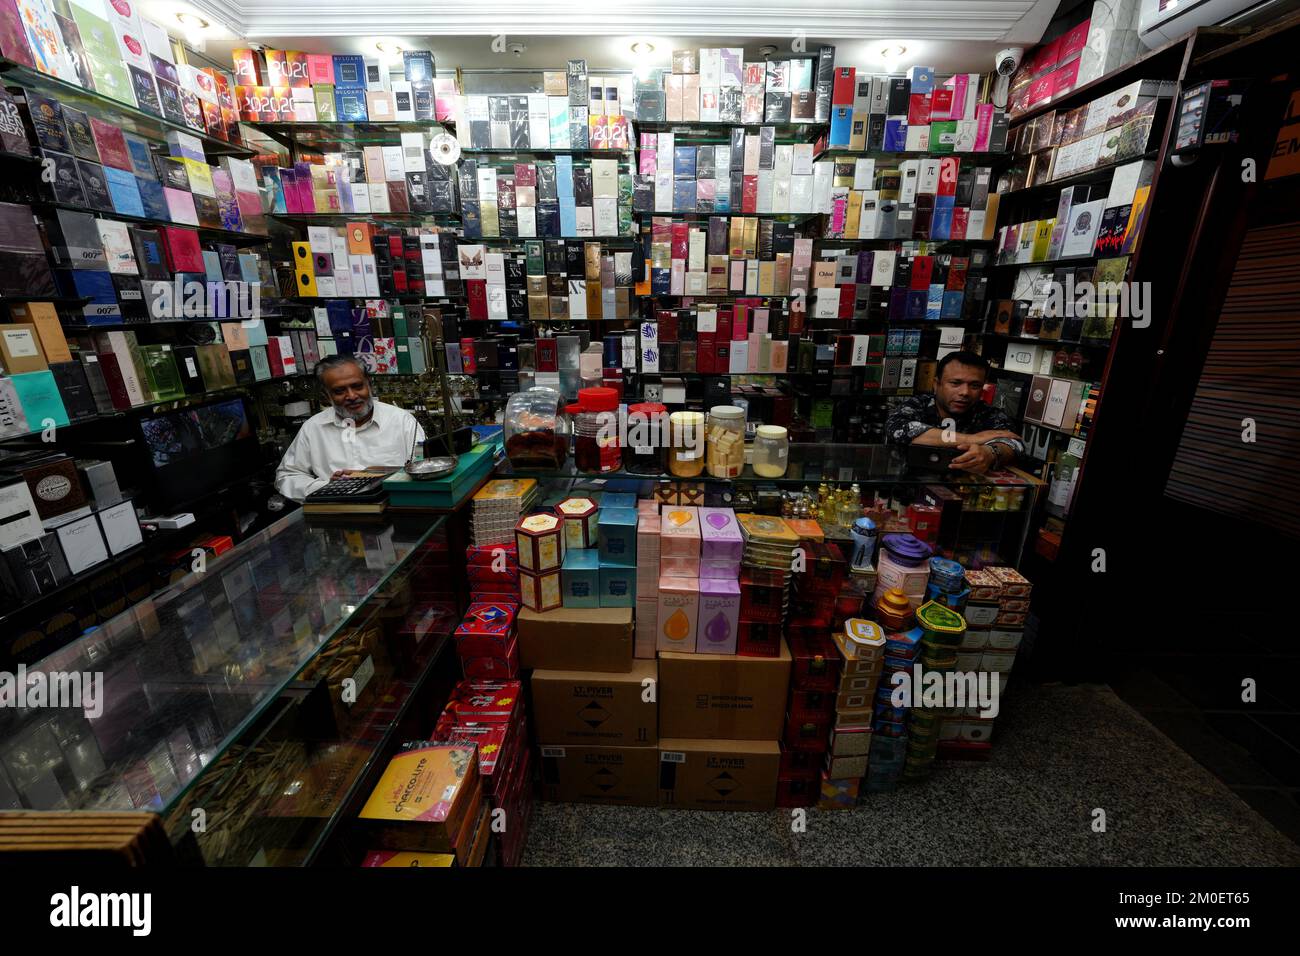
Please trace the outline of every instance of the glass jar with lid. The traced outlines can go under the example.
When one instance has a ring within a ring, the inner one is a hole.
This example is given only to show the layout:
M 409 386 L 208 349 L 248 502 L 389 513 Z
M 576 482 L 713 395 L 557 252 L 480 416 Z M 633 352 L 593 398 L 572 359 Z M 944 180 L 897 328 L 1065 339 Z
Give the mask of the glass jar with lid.
M 612 387 L 581 388 L 578 393 L 578 402 L 568 406 L 567 411 L 573 416 L 574 450 L 575 465 L 579 471 L 589 473 L 607 473 L 617 471 L 621 466 L 621 451 L 618 432 L 618 392 Z
M 702 412 L 690 411 L 677 411 L 669 416 L 670 440 L 668 459 L 668 470 L 675 478 L 695 478 L 703 473 L 705 466 L 705 416 Z
M 558 469 L 567 461 L 571 424 L 562 406 L 562 397 L 557 390 L 540 386 L 512 394 L 508 400 L 503 420 L 503 433 L 506 455 L 515 467 Z
M 769 425 L 762 425 L 757 428 L 753 448 L 752 466 L 756 476 L 766 478 L 778 478 L 785 475 L 788 465 L 789 442 L 787 429 L 781 426 Z
M 741 475 L 744 465 L 745 410 L 731 405 L 721 405 L 710 408 L 707 429 L 707 466 L 709 475 L 716 478 L 735 478 Z
M 628 406 L 627 431 L 627 445 L 624 451 L 624 466 L 627 471 L 643 475 L 661 475 L 665 470 L 665 454 L 669 443 L 668 424 L 669 419 L 667 406 L 653 402 L 643 402 Z

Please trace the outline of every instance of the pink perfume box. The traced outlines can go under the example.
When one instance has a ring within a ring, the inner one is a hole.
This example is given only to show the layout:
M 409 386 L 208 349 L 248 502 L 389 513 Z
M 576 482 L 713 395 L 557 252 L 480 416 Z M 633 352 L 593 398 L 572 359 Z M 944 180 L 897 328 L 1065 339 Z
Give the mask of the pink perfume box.
M 701 538 L 699 508 L 692 506 L 671 506 L 664 509 L 661 514 L 660 556 L 665 556 L 698 558 L 700 554 Z
M 657 517 L 660 515 L 660 507 L 659 503 L 649 498 L 642 498 L 637 500 L 637 509 L 639 514 Z
M 700 557 L 676 556 L 660 556 L 659 561 L 659 570 L 660 576 L 697 578 L 701 576 L 701 561 Z
M 740 592 L 739 584 L 734 578 L 724 579 L 712 579 L 706 578 L 699 581 L 699 599 L 697 622 L 696 652 L 711 654 L 736 654 Z
M 682 577 L 665 576 L 660 578 L 657 613 L 657 650 L 684 653 L 695 653 L 697 641 L 697 622 L 700 594 L 698 579 Z
M 744 546 L 742 534 L 732 508 L 700 507 L 699 514 L 701 541 L 701 576 L 736 579 L 739 575 L 739 568 Z

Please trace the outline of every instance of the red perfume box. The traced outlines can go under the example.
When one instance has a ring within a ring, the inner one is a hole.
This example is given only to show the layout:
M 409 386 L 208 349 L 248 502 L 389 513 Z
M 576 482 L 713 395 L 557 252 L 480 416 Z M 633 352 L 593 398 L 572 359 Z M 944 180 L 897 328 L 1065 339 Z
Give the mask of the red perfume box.
M 835 692 L 838 688 L 841 660 L 838 649 L 825 631 L 815 634 L 787 634 L 792 658 L 791 687 L 798 690 Z
M 834 690 L 827 691 L 817 690 L 793 690 L 790 695 L 789 710 L 789 722 L 824 721 L 833 717 L 838 693 Z
M 795 719 L 792 714 L 787 722 L 782 742 L 784 747 L 794 750 L 822 753 L 827 750 L 829 733 L 834 721 L 833 710 L 830 716 L 814 719 Z
M 770 622 L 741 620 L 738 624 L 737 655 L 755 657 L 780 657 L 781 632 L 778 620 Z
M 782 808 L 810 807 L 816 804 L 820 796 L 820 772 L 815 770 L 812 774 L 792 775 L 782 775 L 778 777 L 775 806 Z

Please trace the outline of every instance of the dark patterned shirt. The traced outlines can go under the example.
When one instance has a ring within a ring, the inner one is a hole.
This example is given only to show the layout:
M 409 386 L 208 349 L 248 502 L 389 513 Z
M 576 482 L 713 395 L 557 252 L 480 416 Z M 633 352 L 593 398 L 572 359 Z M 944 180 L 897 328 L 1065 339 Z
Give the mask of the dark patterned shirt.
M 944 428 L 943 417 L 933 392 L 907 398 L 894 408 L 887 419 L 886 430 L 889 444 L 908 445 L 917 437 L 932 428 Z M 956 432 L 967 434 L 990 430 L 1015 431 L 1013 422 L 1003 411 L 978 401 L 972 408 L 963 415 L 954 419 Z M 1018 439 L 1006 439 L 1005 443 L 1014 449 L 1018 457 L 1025 452 L 1024 443 Z

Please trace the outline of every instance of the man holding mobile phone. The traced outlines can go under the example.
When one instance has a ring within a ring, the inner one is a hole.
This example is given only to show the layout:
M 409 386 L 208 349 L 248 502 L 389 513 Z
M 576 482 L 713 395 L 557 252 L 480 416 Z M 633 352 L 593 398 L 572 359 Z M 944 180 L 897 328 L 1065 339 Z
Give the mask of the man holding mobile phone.
M 1023 441 L 1012 429 L 1012 421 L 1003 411 L 985 404 L 980 397 L 986 381 L 989 365 L 983 357 L 973 352 L 957 351 L 945 355 L 937 364 L 934 393 L 907 398 L 890 413 L 886 427 L 889 444 L 954 447 L 959 454 L 948 464 L 951 469 L 981 474 L 1010 465 L 1026 450 Z

